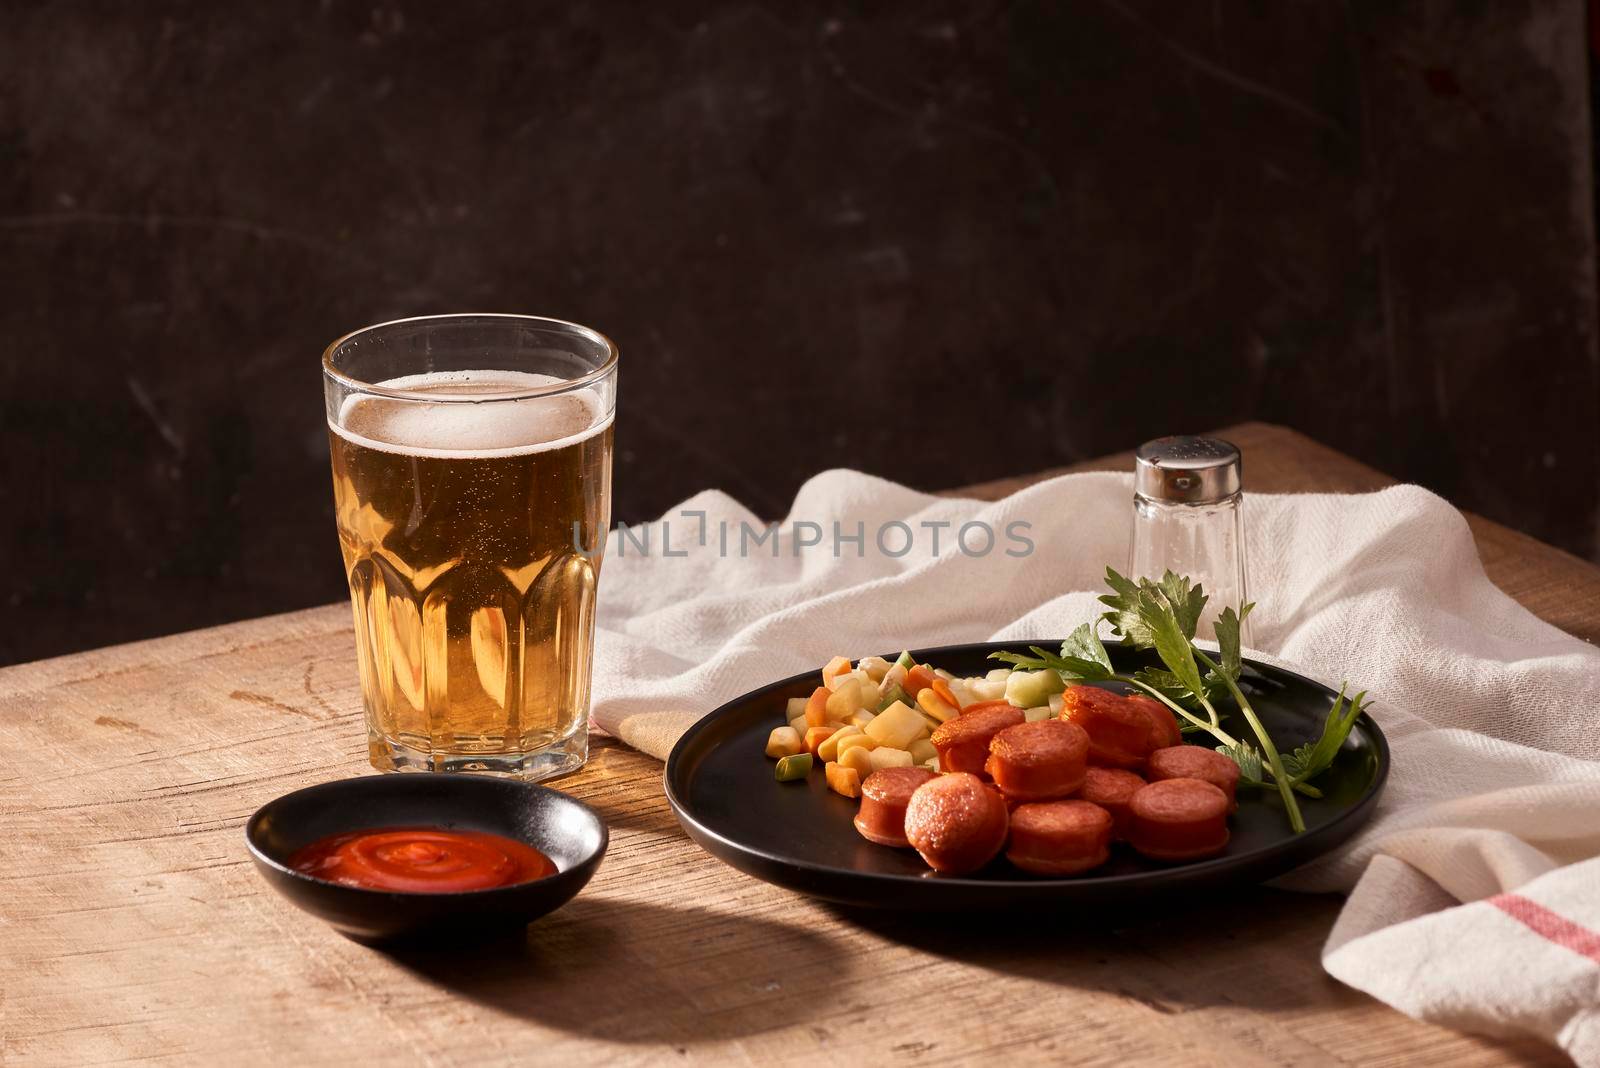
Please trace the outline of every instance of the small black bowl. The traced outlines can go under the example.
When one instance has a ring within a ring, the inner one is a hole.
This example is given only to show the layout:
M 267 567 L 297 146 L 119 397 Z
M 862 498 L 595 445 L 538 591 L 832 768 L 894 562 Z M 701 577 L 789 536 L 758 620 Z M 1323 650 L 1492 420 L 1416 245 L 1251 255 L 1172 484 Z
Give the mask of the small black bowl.
M 246 839 L 257 868 L 271 885 L 295 904 L 357 941 L 378 942 L 442 933 L 521 926 L 560 907 L 578 893 L 596 871 L 609 843 L 604 821 L 588 806 L 556 790 L 511 779 L 445 773 L 400 773 L 359 777 L 316 785 L 281 796 L 258 809 L 246 824 Z M 402 893 L 346 886 L 318 879 L 290 868 L 286 861 L 298 849 L 330 835 L 375 828 L 419 826 L 487 832 L 523 841 L 546 854 L 559 870 L 544 879 L 492 889 L 443 893 Z

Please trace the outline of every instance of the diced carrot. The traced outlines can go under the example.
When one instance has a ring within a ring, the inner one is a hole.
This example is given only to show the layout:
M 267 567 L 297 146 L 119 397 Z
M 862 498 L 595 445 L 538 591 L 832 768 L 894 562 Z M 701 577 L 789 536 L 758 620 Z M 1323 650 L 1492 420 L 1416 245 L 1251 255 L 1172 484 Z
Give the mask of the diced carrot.
M 943 723 L 958 716 L 961 711 L 955 706 L 947 703 L 930 687 L 922 690 L 917 696 L 917 704 L 920 709 L 939 723 Z
M 819 745 L 839 729 L 839 725 L 821 725 L 819 726 L 811 726 L 807 730 L 803 740 L 805 749 L 815 755 Z
M 916 665 L 909 669 L 903 687 L 908 694 L 915 695 L 923 689 L 930 687 L 936 677 L 928 667 L 921 665 Z
M 947 681 L 935 676 L 930 685 L 935 694 L 945 701 L 949 706 L 957 710 L 961 710 L 961 704 L 957 699 Z
M 827 687 L 823 686 L 815 689 L 808 699 L 805 711 L 805 720 L 808 726 L 813 727 L 825 726 L 828 722 L 826 704 L 831 692 Z
M 835 680 L 840 675 L 852 671 L 851 661 L 847 658 L 835 655 L 827 664 L 822 671 L 823 684 L 831 688 Z
M 825 766 L 825 780 L 830 789 L 846 797 L 856 798 L 861 796 L 860 774 L 855 768 L 845 766 L 837 762 L 828 762 Z

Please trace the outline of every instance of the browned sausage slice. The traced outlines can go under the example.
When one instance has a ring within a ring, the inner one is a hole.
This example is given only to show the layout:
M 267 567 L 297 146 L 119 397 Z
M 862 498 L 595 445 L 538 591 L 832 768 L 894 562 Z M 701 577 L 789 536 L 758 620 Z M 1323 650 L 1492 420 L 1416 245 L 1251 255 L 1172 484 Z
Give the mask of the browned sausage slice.
M 909 843 L 905 834 L 905 812 L 912 795 L 919 786 L 935 777 L 935 773 L 924 768 L 894 767 L 872 771 L 861 785 L 861 804 L 853 823 L 863 837 L 878 844 L 895 847 L 907 847 Z
M 1060 876 L 1080 873 L 1099 866 L 1108 859 L 1113 826 L 1112 815 L 1098 806 L 1078 799 L 1021 804 L 1011 816 L 1011 843 L 1006 856 L 1017 867 L 1035 874 Z
M 1143 713 L 1150 722 L 1152 730 L 1151 741 L 1151 749 L 1182 745 L 1181 729 L 1176 717 L 1168 707 L 1159 701 L 1144 694 L 1132 694 L 1127 697 L 1130 706 Z
M 1126 697 L 1094 686 L 1080 685 L 1065 690 L 1060 718 L 1075 723 L 1087 733 L 1089 740 L 1089 762 L 1096 765 L 1119 767 L 1137 767 L 1142 765 L 1151 748 L 1152 723 L 1147 713 L 1132 704 Z
M 1230 839 L 1227 825 L 1228 799 L 1216 785 L 1196 779 L 1178 778 L 1151 783 L 1140 789 L 1130 801 L 1131 818 L 1129 840 L 1135 850 L 1147 857 L 1165 861 L 1192 860 L 1222 852 Z
M 908 841 L 931 867 L 940 872 L 951 874 L 965 874 L 981 868 L 997 855 L 1005 843 L 1009 823 L 1006 805 L 999 792 L 971 773 L 953 773 L 939 776 L 917 787 L 906 809 L 905 831 Z
M 1077 794 L 1077 798 L 1097 805 L 1105 809 L 1113 817 L 1113 838 L 1120 840 L 1126 838 L 1131 820 L 1130 802 L 1135 793 L 1146 785 L 1146 781 L 1134 772 L 1123 769 L 1093 767 L 1087 769 L 1083 785 Z
M 1038 801 L 1066 797 L 1082 785 L 1086 769 L 1088 737 L 1078 725 L 1060 720 L 1042 720 L 1013 725 L 998 732 L 991 740 L 986 771 L 1009 800 Z
M 1002 729 L 1024 722 L 1022 709 L 996 706 L 970 711 L 947 721 L 933 731 L 931 741 L 939 755 L 940 769 L 946 772 L 967 772 L 980 775 L 984 774 L 991 739 Z
M 1230 812 L 1237 810 L 1236 789 L 1240 776 L 1239 767 L 1232 759 L 1213 750 L 1196 745 L 1179 745 L 1157 750 L 1151 754 L 1147 764 L 1147 776 L 1152 781 L 1182 778 L 1198 779 L 1216 785 L 1228 798 Z

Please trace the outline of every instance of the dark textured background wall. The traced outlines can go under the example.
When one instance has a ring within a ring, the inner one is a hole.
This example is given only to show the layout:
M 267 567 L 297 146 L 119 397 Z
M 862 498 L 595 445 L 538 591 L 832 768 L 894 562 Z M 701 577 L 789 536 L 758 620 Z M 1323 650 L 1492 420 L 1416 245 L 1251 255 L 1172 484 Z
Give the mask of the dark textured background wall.
M 931 489 L 1040 468 L 1129 446 L 1148 436 L 1258 418 L 1280 421 L 1573 551 L 1594 556 L 1600 451 L 1585 27 L 1582 3 L 1070 2 L 882 4 L 328 3 L 7 4 L 0 40 L 0 457 L 4 455 L 0 662 L 27 658 L 341 598 L 316 360 L 326 341 L 364 322 L 442 310 L 520 310 L 570 317 L 609 331 L 625 351 L 616 476 L 618 519 L 640 520 L 711 484 L 779 516 L 799 482 L 824 466 L 853 465 Z

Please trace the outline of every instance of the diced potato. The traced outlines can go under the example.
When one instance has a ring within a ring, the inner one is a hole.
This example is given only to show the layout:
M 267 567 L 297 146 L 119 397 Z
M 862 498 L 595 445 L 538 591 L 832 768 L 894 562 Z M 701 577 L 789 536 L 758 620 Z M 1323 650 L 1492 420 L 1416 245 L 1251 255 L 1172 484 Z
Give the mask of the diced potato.
M 908 748 L 911 742 L 924 732 L 924 721 L 917 712 L 901 702 L 896 702 L 880 713 L 866 726 L 865 731 L 879 745 L 903 749 Z
M 837 738 L 835 745 L 835 759 L 842 759 L 844 754 L 851 748 L 864 748 L 870 751 L 877 747 L 877 743 L 871 736 L 864 733 L 856 733 Z
M 846 797 L 855 798 L 860 796 L 860 774 L 856 769 L 844 766 L 836 762 L 827 762 L 825 766 L 825 780 L 830 789 Z
M 863 728 L 875 718 L 875 714 L 864 709 L 859 709 L 846 721 L 848 724 Z
M 844 767 L 852 769 L 863 779 L 874 770 L 872 759 L 872 751 L 858 746 L 849 749 L 840 754 L 838 763 Z
M 862 659 L 857 664 L 857 670 L 865 672 L 870 679 L 875 682 L 881 681 L 889 670 L 891 665 L 888 661 L 881 657 L 871 656 Z
M 914 764 L 923 764 L 937 759 L 937 752 L 932 743 L 926 739 L 919 739 L 912 742 L 908 749 Z
M 1051 710 L 1053 715 L 1059 717 L 1064 705 L 1064 694 L 1054 694 L 1050 696 L 1048 706 Z
M 934 759 L 921 763 L 915 766 L 937 773 L 941 771 L 938 760 L 936 755 Z
M 993 683 L 983 680 L 971 685 L 968 689 L 975 703 L 1004 700 L 1004 683 Z
M 861 728 L 846 725 L 837 728 L 830 736 L 820 743 L 815 751 L 820 758 L 826 761 L 837 759 L 838 745 L 845 738 L 863 733 Z
M 958 707 L 963 707 L 978 702 L 965 680 L 954 680 L 948 684 L 951 691 L 956 700 Z
M 918 707 L 929 716 L 941 723 L 948 721 L 958 715 L 958 710 L 950 706 L 930 688 L 920 692 L 917 696 Z
M 801 735 L 789 726 L 774 728 L 770 733 L 765 752 L 768 757 L 779 758 L 796 754 L 804 748 Z
M 815 754 L 819 753 L 820 746 L 840 728 L 831 726 L 813 726 L 808 728 L 803 738 L 804 747 L 809 752 Z
M 837 688 L 838 679 L 852 670 L 850 661 L 846 657 L 836 656 L 829 660 L 822 671 L 823 684 L 831 690 Z
M 874 681 L 864 673 L 858 673 L 857 685 L 862 707 L 875 711 L 880 703 L 882 691 L 878 683 Z
M 1049 695 L 1065 691 L 1065 684 L 1057 673 L 1051 670 L 1030 671 L 1013 671 L 1006 684 L 1005 699 L 1012 704 L 1025 709 L 1048 704 Z
M 878 770 L 891 767 L 908 767 L 913 765 L 913 759 L 911 753 L 906 750 L 889 747 L 880 747 L 869 752 L 872 770 Z
M 862 708 L 875 709 L 878 703 L 878 687 L 864 676 L 860 678 L 851 678 L 841 682 L 838 688 L 827 698 L 826 707 L 828 718 L 835 721 L 845 721 L 857 710 Z
M 1050 706 L 1046 705 L 1024 710 L 1025 722 L 1034 722 L 1047 719 L 1052 719 L 1057 718 L 1057 714 L 1051 710 Z
M 903 686 L 909 670 L 904 666 L 898 663 L 891 666 L 883 677 L 879 680 L 880 690 L 887 694 L 893 686 Z
M 1011 668 L 995 668 L 987 672 L 985 676 L 985 680 L 991 683 L 998 682 L 1004 684 L 1009 678 L 1013 671 Z
M 789 725 L 803 739 L 805 733 L 810 726 L 802 715 L 802 717 L 789 721 Z
M 804 716 L 807 703 L 807 698 L 800 697 L 788 699 L 785 716 L 786 721 L 791 721 Z

